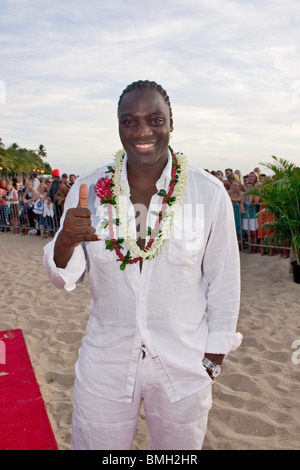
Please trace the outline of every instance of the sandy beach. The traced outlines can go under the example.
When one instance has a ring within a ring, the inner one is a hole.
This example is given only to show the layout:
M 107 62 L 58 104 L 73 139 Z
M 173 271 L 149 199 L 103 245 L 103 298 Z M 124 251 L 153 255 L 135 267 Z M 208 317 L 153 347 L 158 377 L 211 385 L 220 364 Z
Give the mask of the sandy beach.
M 300 285 L 293 282 L 289 269 L 289 260 L 257 254 L 241 253 L 242 279 L 242 297 L 238 329 L 244 336 L 242 346 L 225 360 L 223 374 L 215 383 L 213 389 L 214 400 L 203 449 L 210 450 L 300 449 L 300 366 L 295 359 L 300 359 L 300 345 L 298 353 L 292 346 L 294 341 L 300 340 L 300 311 L 299 307 Z M 74 378 L 74 367 L 88 317 L 89 289 L 86 279 L 73 293 L 55 289 L 48 280 L 43 267 L 43 247 L 49 240 L 34 236 L 18 236 L 11 233 L 1 233 L 0 238 L 0 257 L 2 270 L 0 295 L 1 301 L 0 331 L 10 329 L 22 329 L 29 353 L 58 445 L 61 450 L 70 450 L 73 382 Z M 145 420 L 142 410 L 133 449 L 148 450 L 149 444 Z

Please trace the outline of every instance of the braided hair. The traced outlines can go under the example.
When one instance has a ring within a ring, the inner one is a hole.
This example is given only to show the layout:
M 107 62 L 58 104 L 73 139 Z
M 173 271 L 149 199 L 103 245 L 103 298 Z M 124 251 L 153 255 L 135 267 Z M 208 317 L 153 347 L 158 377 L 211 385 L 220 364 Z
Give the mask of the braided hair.
M 160 93 L 164 100 L 167 105 L 168 105 L 170 113 L 170 119 L 171 129 L 173 126 L 173 119 L 172 110 L 169 97 L 167 93 L 162 87 L 162 86 L 158 84 L 154 81 L 144 80 L 141 80 L 134 82 L 129 85 L 125 88 L 120 96 L 118 104 L 118 113 L 119 115 L 119 111 L 120 105 L 124 96 L 125 95 L 130 92 L 137 89 L 144 89 L 142 88 L 152 89 Z

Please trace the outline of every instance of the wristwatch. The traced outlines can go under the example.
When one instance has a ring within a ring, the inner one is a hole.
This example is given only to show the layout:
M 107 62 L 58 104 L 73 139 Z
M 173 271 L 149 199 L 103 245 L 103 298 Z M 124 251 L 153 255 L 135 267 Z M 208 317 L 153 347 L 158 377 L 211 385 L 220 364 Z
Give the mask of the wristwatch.
M 222 366 L 215 363 L 206 357 L 204 357 L 203 362 L 203 364 L 211 378 L 213 379 L 221 375 L 222 371 Z

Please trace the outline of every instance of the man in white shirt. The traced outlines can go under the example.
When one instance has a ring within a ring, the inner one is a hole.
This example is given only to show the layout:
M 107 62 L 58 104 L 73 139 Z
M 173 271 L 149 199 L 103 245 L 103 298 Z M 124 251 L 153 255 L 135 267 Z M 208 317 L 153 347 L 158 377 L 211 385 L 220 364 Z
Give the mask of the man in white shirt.
M 45 248 L 44 261 L 49 278 L 56 287 L 71 290 L 81 281 L 87 269 L 91 291 L 90 318 L 76 365 L 72 430 L 72 449 L 130 449 L 134 438 L 141 404 L 143 399 L 152 449 L 201 449 L 205 434 L 211 401 L 211 384 L 220 373 L 223 357 L 240 346 L 242 335 L 236 331 L 239 310 L 240 290 L 239 256 L 231 201 L 222 183 L 204 171 L 188 167 L 183 154 L 175 154 L 168 145 L 173 127 L 172 112 L 168 96 L 161 86 L 149 81 L 138 81 L 128 86 L 121 95 L 118 108 L 119 132 L 124 151 L 117 154 L 115 163 L 96 170 L 76 180 L 67 198 L 59 232 Z

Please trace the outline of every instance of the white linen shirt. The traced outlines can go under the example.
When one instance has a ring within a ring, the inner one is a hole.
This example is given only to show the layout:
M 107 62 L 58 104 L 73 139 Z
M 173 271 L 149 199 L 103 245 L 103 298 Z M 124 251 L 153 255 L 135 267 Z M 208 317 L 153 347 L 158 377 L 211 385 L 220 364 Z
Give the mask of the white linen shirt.
M 242 340 L 242 335 L 236 332 L 240 298 L 240 274 L 239 255 L 232 204 L 223 185 L 219 180 L 201 169 L 187 168 L 187 183 L 181 209 L 175 217 L 172 232 L 159 254 L 152 259 L 144 261 L 141 271 L 139 263 L 128 265 L 122 272 L 116 254 L 105 248 L 105 238 L 109 238 L 107 229 L 100 228 L 106 211 L 96 195 L 94 187 L 99 178 L 106 176 L 107 165 L 77 179 L 70 191 L 65 202 L 65 211 L 78 205 L 80 184 L 86 183 L 89 189 L 88 207 L 91 211 L 92 224 L 103 237 L 100 241 L 86 242 L 76 247 L 65 269 L 57 268 L 53 260 L 56 237 L 44 247 L 44 263 L 49 279 L 56 287 L 70 291 L 81 281 L 87 269 L 91 292 L 90 315 L 75 368 L 77 377 L 91 393 L 120 402 L 132 402 L 139 355 L 143 342 L 150 352 L 163 387 L 173 402 L 198 391 L 211 382 L 202 362 L 205 353 L 227 354 L 237 348 Z M 121 179 L 122 194 L 128 204 L 128 215 L 132 214 L 131 225 L 135 231 L 134 211 L 131 202 L 126 168 L 127 156 L 125 156 Z M 168 189 L 171 176 L 171 154 L 169 160 L 157 184 L 157 189 Z M 149 224 L 152 210 L 161 206 L 162 198 L 156 194 L 152 198 L 148 212 Z M 128 250 L 124 242 L 124 254 Z M 61 220 L 61 228 L 64 220 L 64 213 Z

